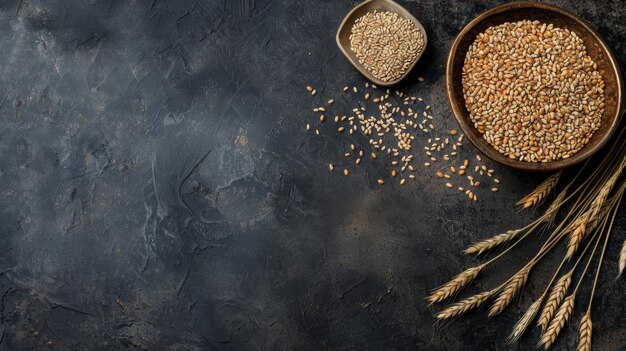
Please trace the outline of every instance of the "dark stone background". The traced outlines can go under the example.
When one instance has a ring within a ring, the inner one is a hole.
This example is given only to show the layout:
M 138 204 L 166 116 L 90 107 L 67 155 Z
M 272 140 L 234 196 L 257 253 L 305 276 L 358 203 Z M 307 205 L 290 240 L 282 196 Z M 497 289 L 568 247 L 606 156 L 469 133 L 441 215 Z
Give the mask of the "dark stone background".
M 386 164 L 366 163 L 346 178 L 328 173 L 325 162 L 340 162 L 348 140 L 330 132 L 314 139 L 304 132 L 303 125 L 317 116 L 310 109 L 348 84 L 363 86 L 364 80 L 337 51 L 333 34 L 354 1 L 247 0 L 140 0 L 128 1 L 4 0 L 0 2 L 0 189 L 0 295 L 0 347 L 5 350 L 57 349 L 62 350 L 128 349 L 221 350 L 486 350 L 534 348 L 538 335 L 536 329 L 517 345 L 507 346 L 505 338 L 516 319 L 543 287 L 559 257 L 553 254 L 536 270 L 519 304 L 489 322 L 483 313 L 473 313 L 446 326 L 434 326 L 432 311 L 423 300 L 429 290 L 474 262 L 459 251 L 471 241 L 529 222 L 535 214 L 516 210 L 513 202 L 540 182 L 543 176 L 515 172 L 488 162 L 503 181 L 500 193 L 478 192 L 481 200 L 473 205 L 455 191 L 446 191 L 430 171 L 420 170 L 418 180 L 401 188 L 394 182 L 379 188 L 374 180 L 389 171 Z M 405 87 L 432 105 L 439 134 L 455 127 L 444 93 L 444 64 L 450 43 L 465 23 L 501 1 L 427 0 L 402 2 L 428 28 L 429 51 Z M 626 219 L 620 214 L 593 313 L 595 347 L 599 350 L 615 350 L 626 345 L 625 281 L 614 282 L 618 245 L 624 240 Z M 623 1 L 570 1 L 555 1 L 590 21 L 608 41 L 624 70 L 626 62 L 626 6 Z M 494 285 L 534 252 L 530 244 L 479 279 L 474 292 Z M 589 292 L 584 287 L 572 322 L 555 349 L 574 349 L 577 327 Z M 309 83 L 321 92 L 313 99 L 303 89 Z M 472 147 L 464 145 L 462 156 L 473 157 Z

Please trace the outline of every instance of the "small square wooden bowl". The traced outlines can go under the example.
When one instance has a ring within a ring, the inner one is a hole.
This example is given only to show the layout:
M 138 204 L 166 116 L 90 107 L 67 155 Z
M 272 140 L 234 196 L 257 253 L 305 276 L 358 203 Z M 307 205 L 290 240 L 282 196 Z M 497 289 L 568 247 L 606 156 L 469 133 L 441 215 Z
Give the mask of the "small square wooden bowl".
M 373 83 L 378 86 L 387 87 L 392 86 L 398 83 L 407 76 L 419 60 L 426 49 L 427 41 L 426 31 L 422 25 L 411 13 L 401 6 L 393 1 L 389 0 L 368 0 L 352 9 L 346 16 L 339 27 L 336 37 L 336 41 L 341 51 L 351 64 L 362 74 Z M 403 75 L 394 81 L 385 82 L 373 76 L 359 61 L 355 54 L 350 47 L 350 39 L 351 30 L 356 20 L 368 13 L 373 11 L 384 12 L 392 12 L 397 14 L 402 18 L 412 21 L 422 33 L 424 38 L 424 44 L 422 50 L 411 65 Z
M 447 62 L 446 82 L 448 98 L 455 117 L 460 127 L 473 145 L 491 159 L 506 166 L 525 171 L 553 171 L 573 166 L 587 159 L 602 148 L 609 140 L 618 126 L 624 103 L 624 85 L 618 63 L 607 45 L 591 27 L 579 17 L 557 6 L 531 1 L 509 3 L 496 7 L 480 15 L 465 26 L 452 45 Z M 465 106 L 462 83 L 462 72 L 466 53 L 478 34 L 493 26 L 521 20 L 536 20 L 574 31 L 583 41 L 587 49 L 587 53 L 597 64 L 605 83 L 605 108 L 600 127 L 593 135 L 588 144 L 569 158 L 545 163 L 514 160 L 500 153 L 487 142 L 475 127 Z

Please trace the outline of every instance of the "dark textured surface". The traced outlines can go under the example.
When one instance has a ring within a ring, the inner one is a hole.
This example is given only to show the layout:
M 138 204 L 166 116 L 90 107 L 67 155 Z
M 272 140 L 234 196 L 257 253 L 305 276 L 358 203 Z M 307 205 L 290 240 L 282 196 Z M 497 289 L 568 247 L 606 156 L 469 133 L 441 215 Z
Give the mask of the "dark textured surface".
M 375 178 L 388 172 L 384 164 L 366 163 L 346 178 L 330 174 L 323 164 L 340 161 L 347 140 L 329 132 L 313 139 L 303 131 L 303 124 L 317 117 L 310 111 L 323 97 L 310 98 L 303 86 L 315 85 L 323 96 L 332 96 L 346 83 L 362 85 L 364 81 L 339 54 L 334 41 L 335 30 L 352 1 L 243 0 L 155 1 L 51 1 L 5 0 L 0 2 L 0 117 L 0 180 L 2 209 L 0 219 L 0 348 L 5 350 L 54 349 L 65 350 L 122 349 L 231 350 L 485 350 L 534 348 L 538 331 L 530 332 L 519 345 L 507 346 L 505 340 L 510 327 L 548 279 L 557 255 L 537 269 L 518 305 L 490 321 L 481 313 L 472 314 L 442 328 L 433 326 L 432 312 L 423 301 L 428 291 L 473 262 L 459 251 L 473 240 L 528 222 L 533 213 L 516 213 L 513 202 L 539 182 L 541 177 L 494 167 L 504 183 L 498 195 L 480 191 L 481 201 L 473 205 L 455 192 L 446 192 L 429 171 L 419 170 L 419 180 L 404 187 L 375 185 Z M 401 3 L 414 12 L 429 32 L 429 50 L 407 87 L 432 105 L 439 133 L 455 127 L 444 94 L 444 63 L 451 40 L 467 21 L 499 1 L 425 1 Z M 613 282 L 618 243 L 625 239 L 625 218 L 621 213 L 594 309 L 594 344 L 598 350 L 615 350 L 626 345 L 625 280 Z M 556 1 L 591 22 L 609 42 L 624 70 L 626 62 L 626 12 L 623 1 L 571 1 Z M 479 289 L 490 287 L 533 252 L 527 246 L 476 283 Z M 558 341 L 557 349 L 574 349 L 577 319 Z M 467 144 L 461 153 L 470 157 L 474 151 Z M 585 302 L 581 302 L 574 315 L 580 316 Z M 427 80 L 418 84 L 415 75 L 422 74 Z M 580 295 L 585 301 L 589 291 L 585 287 Z

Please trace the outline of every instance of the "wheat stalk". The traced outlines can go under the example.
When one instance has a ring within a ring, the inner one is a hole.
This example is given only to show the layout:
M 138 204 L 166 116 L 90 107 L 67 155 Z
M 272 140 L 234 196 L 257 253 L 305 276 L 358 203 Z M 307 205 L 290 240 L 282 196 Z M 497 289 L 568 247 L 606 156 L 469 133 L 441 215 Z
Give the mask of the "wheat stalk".
M 517 205 L 521 205 L 525 208 L 529 208 L 534 206 L 538 204 L 543 201 L 550 192 L 557 184 L 563 171 L 559 171 L 549 177 L 543 182 L 534 190 L 516 203 Z
M 576 294 L 572 294 L 565 299 L 562 305 L 558 309 L 554 318 L 550 323 L 547 329 L 540 339 L 539 346 L 543 346 L 546 350 L 552 345 L 570 317 L 572 313 L 574 305 L 575 295 Z
M 516 273 L 510 280 L 503 288 L 501 292 L 489 311 L 488 316 L 493 317 L 497 315 L 503 311 L 520 291 L 523 287 L 527 281 L 530 271 L 531 267 L 532 266 L 528 265 Z
M 577 351 L 591 351 L 592 331 L 593 328 L 590 313 L 588 310 L 581 320 L 579 330 L 579 342 L 577 347 Z
M 470 297 L 455 303 L 449 306 L 443 310 L 436 314 L 436 319 L 443 320 L 452 318 L 457 317 L 471 310 L 475 309 L 479 307 L 487 301 L 497 290 L 494 290 L 483 292 Z
M 493 248 L 510 241 L 522 230 L 518 229 L 516 230 L 510 230 L 504 233 L 496 235 L 492 237 L 482 241 L 475 243 L 464 250 L 465 254 L 475 254 L 479 255 Z
M 479 255 L 499 246 L 513 242 L 494 257 L 478 266 L 466 270 L 436 290 L 427 298 L 432 304 L 452 297 L 476 278 L 481 269 L 508 253 L 533 231 L 544 226 L 551 228 L 561 206 L 574 198 L 573 204 L 559 224 L 553 230 L 534 257 L 520 270 L 498 287 L 451 304 L 434 316 L 441 321 L 451 319 L 482 306 L 493 298 L 494 302 L 489 311 L 489 318 L 499 314 L 519 295 L 529 278 L 531 269 L 561 242 L 566 241 L 566 254 L 539 298 L 531 304 L 515 325 L 507 339 L 510 343 L 518 341 L 539 314 L 537 323 L 542 329 L 539 346 L 547 349 L 552 346 L 572 315 L 577 293 L 592 262 L 600 242 L 604 241 L 586 313 L 580 321 L 578 350 L 590 350 L 592 339 L 591 307 L 614 219 L 618 211 L 621 198 L 626 188 L 626 180 L 619 188 L 615 188 L 626 165 L 625 128 L 600 164 L 593 169 L 590 176 L 569 192 L 576 179 L 590 169 L 588 162 L 556 197 L 542 216 L 523 228 L 505 232 L 471 245 L 463 252 Z M 533 207 L 543 202 L 560 180 L 562 171 L 552 175 L 517 203 L 525 208 Z M 587 262 L 574 289 L 569 293 L 573 276 L 580 262 L 586 258 Z M 622 246 L 618 260 L 619 277 L 626 268 L 626 240 Z M 567 273 L 558 278 L 564 265 L 576 255 L 577 260 Z M 583 242 L 587 242 L 583 252 L 578 252 Z M 593 252 L 589 255 L 585 254 L 593 245 Z M 609 217 L 613 216 L 606 230 Z
M 619 256 L 618 266 L 619 268 L 618 279 L 622 274 L 623 272 L 626 267 L 626 240 L 625 240 L 622 246 Z
M 458 292 L 476 278 L 476 277 L 485 265 L 480 265 L 475 267 L 472 267 L 459 274 L 452 279 L 448 282 L 440 287 L 432 291 L 431 295 L 426 298 L 431 304 L 435 303 L 440 302 L 452 296 Z
M 558 280 L 554 287 L 552 289 L 548 297 L 548 299 L 541 313 L 539 318 L 538 325 L 541 326 L 543 333 L 546 330 L 554 314 L 557 309 L 561 304 L 571 284 L 572 270 Z
M 597 286 L 598 281 L 604 258 L 614 222 L 619 206 L 615 206 L 612 211 L 611 220 L 607 215 L 600 230 L 601 234 L 609 224 L 605 235 L 604 244 L 600 255 L 592 288 L 586 313 L 581 320 L 579 330 L 579 341 L 577 349 L 579 351 L 591 351 L 592 341 L 592 332 L 593 328 L 591 318 L 591 311 L 593 300 Z M 574 295 L 580 285 L 585 274 L 591 262 L 596 249 L 601 239 L 601 235 L 600 233 L 592 254 L 574 292 Z M 617 196 L 615 203 L 620 204 L 623 193 L 623 188 Z
M 509 343 L 517 342 L 524 333 L 528 327 L 539 311 L 545 297 L 545 293 L 531 305 L 520 319 L 515 325 L 511 333 L 507 339 Z

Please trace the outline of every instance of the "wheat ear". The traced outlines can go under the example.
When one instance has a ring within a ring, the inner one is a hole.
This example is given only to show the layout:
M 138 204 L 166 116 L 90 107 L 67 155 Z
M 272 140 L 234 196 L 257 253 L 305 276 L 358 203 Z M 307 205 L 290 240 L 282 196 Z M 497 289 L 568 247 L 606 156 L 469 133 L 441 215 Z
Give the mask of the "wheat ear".
M 546 211 L 543 217 L 543 222 L 550 223 L 553 221 L 559 209 L 564 202 L 568 191 L 569 186 L 566 187 L 566 188 L 562 190 L 552 203 L 550 205 Z
M 571 284 L 572 279 L 572 272 L 570 271 L 558 280 L 548 296 L 547 301 L 541 313 L 539 318 L 538 325 L 542 327 L 542 332 L 545 332 L 555 312 L 562 302 Z
M 493 290 L 480 293 L 460 301 L 453 304 L 436 314 L 436 319 L 443 320 L 452 318 L 457 317 L 471 310 L 475 309 L 479 307 L 487 301 L 497 290 Z
M 566 258 L 571 258 L 576 253 L 580 246 L 580 245 L 591 231 L 596 228 L 600 221 L 606 217 L 617 199 L 618 193 L 608 200 L 604 202 L 598 211 L 591 217 L 592 212 L 590 209 L 569 225 L 564 232 L 565 234 L 570 233 L 568 240 Z
M 540 339 L 539 346 L 543 346 L 547 350 L 554 342 L 565 325 L 569 319 L 572 313 L 574 305 L 575 294 L 573 294 L 567 297 L 566 297 L 562 305 L 558 309 L 554 318 L 550 323 L 547 329 Z
M 592 230 L 596 227 L 602 218 L 607 214 L 616 198 L 614 195 L 609 201 L 605 202 L 598 213 L 593 217 L 588 217 L 589 212 L 587 211 L 568 224 L 566 228 L 563 231 L 564 234 L 570 234 L 576 229 L 580 226 L 583 221 L 587 221 L 585 223 L 586 229 Z
M 577 220 L 573 224 L 573 230 L 568 241 L 566 258 L 571 258 L 577 250 L 587 234 L 595 228 L 599 222 L 609 211 L 610 206 L 607 206 L 606 200 L 610 192 L 614 186 L 621 173 L 621 169 L 619 169 L 600 189 L 591 204 L 588 210 Z
M 626 240 L 625 240 L 622 246 L 619 256 L 618 266 L 619 268 L 618 279 L 622 274 L 623 272 L 626 267 Z
M 603 185 L 598 194 L 591 204 L 589 210 L 590 214 L 589 218 L 594 218 L 600 211 L 608 196 L 610 192 L 613 188 L 621 174 L 621 169 L 616 171 L 614 175 Z
M 537 314 L 545 297 L 545 293 L 531 305 L 520 319 L 515 325 L 511 333 L 507 339 L 509 343 L 517 342 L 524 333 L 530 324 Z
M 426 298 L 431 304 L 440 302 L 452 296 L 458 292 L 466 286 L 472 281 L 473 281 L 485 265 L 480 265 L 475 267 L 470 268 L 460 273 L 447 283 L 436 289 Z
M 591 231 L 591 228 L 588 229 L 587 225 L 589 221 L 589 212 L 585 212 L 584 214 L 573 223 L 574 227 L 569 237 L 567 245 L 566 259 L 570 259 L 574 255 L 580 246 L 580 245 L 586 236 L 587 233 Z
M 470 246 L 463 251 L 467 254 L 476 254 L 478 255 L 483 253 L 509 241 L 516 237 L 521 230 L 520 228 L 516 230 L 510 230 L 504 233 L 496 235 L 492 237 L 482 241 L 476 243 Z
M 591 230 L 595 228 L 605 216 L 607 216 L 616 198 L 614 197 L 609 200 L 609 201 L 604 203 L 600 210 L 595 216 L 590 218 L 587 227 Z
M 563 171 L 559 171 L 549 177 L 543 182 L 534 190 L 516 203 L 517 205 L 521 205 L 525 208 L 529 208 L 534 206 L 538 204 L 543 201 L 550 192 L 557 184 Z
M 530 271 L 531 266 L 527 266 L 522 269 L 515 274 L 511 279 L 503 288 L 501 292 L 490 309 L 488 315 L 489 317 L 493 317 L 497 315 L 503 311 L 517 295 L 523 287 L 527 281 Z
M 592 331 L 593 328 L 590 313 L 588 310 L 581 320 L 579 330 L 579 342 L 577 347 L 577 351 L 591 351 Z

